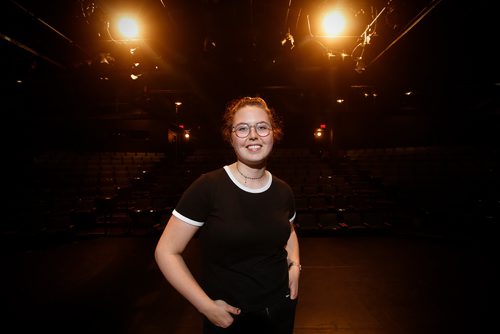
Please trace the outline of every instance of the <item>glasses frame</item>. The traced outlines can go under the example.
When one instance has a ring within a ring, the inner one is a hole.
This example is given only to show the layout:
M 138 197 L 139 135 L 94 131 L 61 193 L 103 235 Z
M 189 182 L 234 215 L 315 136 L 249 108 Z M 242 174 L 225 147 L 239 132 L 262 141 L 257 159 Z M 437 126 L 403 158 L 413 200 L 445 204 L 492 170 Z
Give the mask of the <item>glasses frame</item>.
M 272 126 L 268 123 L 263 121 L 251 125 L 247 123 L 239 123 L 236 125 L 232 127 L 232 132 L 239 138 L 247 138 L 250 134 L 253 127 L 256 133 L 259 137 L 266 137 L 270 135 L 273 130 Z M 240 126 L 247 126 L 248 128 L 248 132 L 249 133 L 244 136 L 239 136 L 237 130 Z M 267 134 L 263 135 L 260 134 L 258 128 L 259 125 L 265 125 L 268 132 Z

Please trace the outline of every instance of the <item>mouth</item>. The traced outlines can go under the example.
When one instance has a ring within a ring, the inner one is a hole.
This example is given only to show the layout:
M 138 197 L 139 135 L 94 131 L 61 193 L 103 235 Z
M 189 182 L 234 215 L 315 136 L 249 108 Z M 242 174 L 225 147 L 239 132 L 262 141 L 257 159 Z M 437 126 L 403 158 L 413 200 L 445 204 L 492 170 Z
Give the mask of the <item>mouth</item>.
M 262 148 L 262 145 L 254 144 L 250 145 L 247 145 L 246 148 L 251 151 L 256 151 Z

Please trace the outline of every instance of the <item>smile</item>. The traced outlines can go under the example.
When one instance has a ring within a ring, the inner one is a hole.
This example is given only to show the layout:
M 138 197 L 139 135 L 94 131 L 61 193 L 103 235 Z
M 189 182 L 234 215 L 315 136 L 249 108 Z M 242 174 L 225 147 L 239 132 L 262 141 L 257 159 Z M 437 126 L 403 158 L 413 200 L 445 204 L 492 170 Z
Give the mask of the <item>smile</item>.
M 252 144 L 254 145 L 250 145 L 246 146 L 247 149 L 252 150 L 257 150 L 261 148 L 262 146 L 263 145 Z

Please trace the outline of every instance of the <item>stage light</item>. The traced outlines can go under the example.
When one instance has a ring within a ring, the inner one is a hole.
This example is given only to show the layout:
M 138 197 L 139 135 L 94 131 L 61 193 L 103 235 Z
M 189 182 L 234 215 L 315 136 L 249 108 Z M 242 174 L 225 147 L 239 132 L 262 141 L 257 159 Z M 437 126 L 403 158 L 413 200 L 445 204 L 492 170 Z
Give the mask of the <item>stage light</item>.
M 118 20 L 118 29 L 121 35 L 128 39 L 133 39 L 138 37 L 139 35 L 139 26 L 136 20 L 130 17 L 124 17 Z
M 345 28 L 346 24 L 346 20 L 344 16 L 338 11 L 333 11 L 335 12 L 330 12 L 326 14 L 323 18 L 322 25 L 323 29 L 328 37 L 335 37 L 342 33 Z

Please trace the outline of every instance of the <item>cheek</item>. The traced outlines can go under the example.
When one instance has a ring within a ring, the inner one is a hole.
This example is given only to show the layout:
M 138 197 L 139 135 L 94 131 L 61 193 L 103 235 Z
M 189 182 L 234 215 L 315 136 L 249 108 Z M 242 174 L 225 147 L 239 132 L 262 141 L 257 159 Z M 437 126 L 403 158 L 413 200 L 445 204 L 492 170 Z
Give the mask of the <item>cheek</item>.
M 272 145 L 274 143 L 274 139 L 273 135 L 269 135 L 268 137 L 265 137 L 265 143 L 269 145 Z
M 239 141 L 233 136 L 231 138 L 230 144 L 231 142 L 231 146 L 234 148 L 232 149 L 237 149 L 240 145 Z

